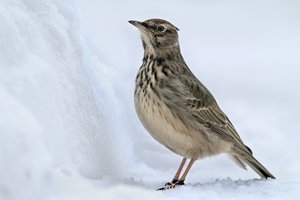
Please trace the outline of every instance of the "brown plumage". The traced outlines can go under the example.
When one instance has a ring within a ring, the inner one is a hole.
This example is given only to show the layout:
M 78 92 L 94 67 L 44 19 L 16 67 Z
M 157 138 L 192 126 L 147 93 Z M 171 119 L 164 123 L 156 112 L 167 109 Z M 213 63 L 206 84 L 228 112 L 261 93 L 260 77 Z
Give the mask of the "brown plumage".
M 181 54 L 178 39 L 178 28 L 173 25 L 168 21 L 160 19 L 150 19 L 143 22 L 133 21 L 128 21 L 140 30 L 144 49 L 144 54 L 143 63 L 138 72 L 136 79 L 136 86 L 134 95 L 136 111 L 143 125 L 154 138 L 163 145 L 172 151 L 182 156 L 183 160 L 176 174 L 171 183 L 167 183 L 163 189 L 174 187 L 183 183 L 188 172 L 195 160 L 221 153 L 227 153 L 231 155 L 239 166 L 245 168 L 245 163 L 248 165 L 263 178 L 275 178 L 268 170 L 253 157 L 252 152 L 243 142 L 229 119 L 219 107 L 215 99 L 209 91 L 195 76 L 187 66 Z M 183 166 L 187 158 L 191 160 L 183 175 L 179 178 Z

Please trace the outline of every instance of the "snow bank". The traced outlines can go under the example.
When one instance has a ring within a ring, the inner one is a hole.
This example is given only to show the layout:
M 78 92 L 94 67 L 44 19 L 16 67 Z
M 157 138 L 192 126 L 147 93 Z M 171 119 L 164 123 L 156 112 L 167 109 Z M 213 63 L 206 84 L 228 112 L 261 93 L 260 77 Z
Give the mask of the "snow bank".
M 1 101 L 0 108 L 1 112 L 6 114 L 0 116 L 0 128 L 1 132 L 0 149 L 0 171 L 1 176 L 0 187 L 0 199 L 38 199 L 44 196 L 45 189 L 48 184 L 50 162 L 49 155 L 46 151 L 42 141 L 41 135 L 42 131 L 40 126 L 37 120 L 26 107 L 24 107 L 22 103 L 9 94 L 7 90 L 1 86 L 0 89 L 0 97 Z
M 119 124 L 118 109 L 111 86 L 106 79 L 106 67 L 100 64 L 85 47 L 80 34 L 74 6 L 71 5 L 71 1 L 54 1 L 48 0 L 36 1 L 32 0 L 28 1 L 0 1 L 0 91 L 1 101 L 0 130 L 1 134 L 0 147 L 0 199 L 39 199 L 57 183 L 53 180 L 53 169 L 63 166 L 69 170 L 74 170 L 87 177 L 96 178 L 107 176 L 121 178 L 126 167 L 125 156 L 129 158 L 130 153 L 125 153 L 131 148 L 123 148 L 123 154 L 115 151 L 125 146 L 130 146 L 130 142 L 118 131 Z

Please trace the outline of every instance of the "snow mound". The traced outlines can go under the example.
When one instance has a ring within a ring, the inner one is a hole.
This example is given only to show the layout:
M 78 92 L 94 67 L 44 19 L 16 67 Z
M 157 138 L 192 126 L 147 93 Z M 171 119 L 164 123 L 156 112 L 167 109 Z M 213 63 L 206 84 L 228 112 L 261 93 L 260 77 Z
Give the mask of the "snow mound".
M 104 176 L 117 177 L 122 177 L 127 164 L 116 150 L 124 145 L 129 146 L 127 139 L 117 133 L 118 112 L 114 101 L 115 97 L 110 85 L 106 79 L 106 67 L 98 62 L 85 46 L 80 35 L 74 7 L 70 1 L 55 1 L 47 0 L 37 1 L 33 0 L 25 1 L 0 1 L 0 91 L 1 101 L 0 130 L 1 134 L 0 147 L 0 166 L 1 170 L 0 199 L 39 199 L 56 183 L 52 181 L 52 170 L 66 165 L 69 170 L 75 170 L 86 177 L 99 178 Z M 123 155 L 130 156 L 124 150 Z M 113 143 L 115 139 L 120 139 L 120 141 Z

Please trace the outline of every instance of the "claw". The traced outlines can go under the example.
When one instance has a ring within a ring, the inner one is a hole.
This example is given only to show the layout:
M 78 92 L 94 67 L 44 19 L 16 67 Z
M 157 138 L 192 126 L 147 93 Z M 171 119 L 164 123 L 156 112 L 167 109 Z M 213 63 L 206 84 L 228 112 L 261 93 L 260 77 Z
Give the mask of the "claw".
M 185 185 L 184 181 L 182 180 L 180 180 L 175 183 L 176 187 L 178 184 L 180 186 Z
M 157 191 L 163 190 L 172 189 L 178 186 L 184 185 L 184 181 L 175 181 L 177 182 L 173 181 L 171 182 L 167 182 L 164 187 L 157 189 Z
M 169 182 L 167 182 L 164 187 L 157 189 L 159 190 L 163 190 L 170 189 L 175 187 L 175 183 Z

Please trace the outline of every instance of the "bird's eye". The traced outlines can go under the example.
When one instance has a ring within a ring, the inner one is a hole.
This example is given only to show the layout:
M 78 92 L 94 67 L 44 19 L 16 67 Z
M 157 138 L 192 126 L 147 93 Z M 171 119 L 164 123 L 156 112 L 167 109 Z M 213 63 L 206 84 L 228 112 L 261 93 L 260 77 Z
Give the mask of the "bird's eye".
M 158 25 L 157 27 L 157 31 L 160 32 L 165 32 L 166 29 L 165 28 L 163 25 Z

